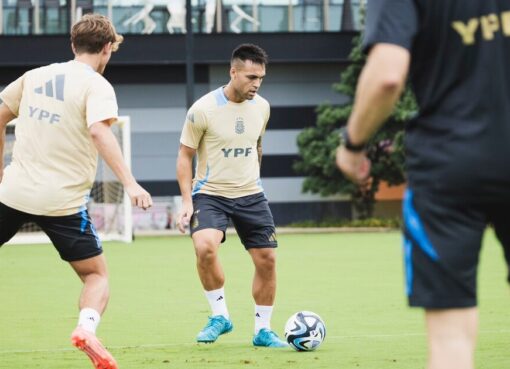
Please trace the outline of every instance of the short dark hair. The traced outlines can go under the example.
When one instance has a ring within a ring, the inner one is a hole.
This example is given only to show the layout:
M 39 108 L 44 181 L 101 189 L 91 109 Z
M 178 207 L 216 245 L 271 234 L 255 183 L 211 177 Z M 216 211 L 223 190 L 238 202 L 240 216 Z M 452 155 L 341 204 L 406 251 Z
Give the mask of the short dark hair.
M 256 45 L 247 43 L 239 45 L 233 52 L 231 59 L 231 64 L 237 59 L 243 61 L 249 60 L 256 64 L 264 65 L 268 64 L 268 56 L 266 52 L 260 47 Z

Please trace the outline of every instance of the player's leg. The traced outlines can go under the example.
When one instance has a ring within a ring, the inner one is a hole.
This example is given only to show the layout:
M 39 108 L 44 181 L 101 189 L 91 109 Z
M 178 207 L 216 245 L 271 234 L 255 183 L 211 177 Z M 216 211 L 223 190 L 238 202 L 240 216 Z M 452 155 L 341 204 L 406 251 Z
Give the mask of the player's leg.
M 79 307 L 80 311 L 77 326 L 71 336 L 72 344 L 86 353 L 90 358 L 96 369 L 117 369 L 116 361 L 100 342 L 95 333 L 109 298 L 109 290 L 108 275 L 105 257 L 102 253 L 102 247 L 87 211 L 83 210 L 79 213 L 71 216 L 53 217 L 36 217 L 36 222 L 50 238 L 63 260 L 69 262 L 72 267 L 82 281 L 83 285 L 79 300 Z
M 476 307 L 471 308 L 455 309 L 432 309 L 426 310 L 426 323 L 428 334 L 429 358 L 427 369 L 449 369 L 453 368 L 466 369 L 470 369 L 474 368 L 474 355 L 478 325 L 478 312 Z
M 9 241 L 18 231 L 25 222 L 28 221 L 30 215 L 19 211 L 0 203 L 0 246 Z
M 276 292 L 276 254 L 273 247 L 265 246 L 267 247 L 253 247 L 248 249 L 249 252 L 255 267 L 255 270 L 252 287 L 252 294 L 256 304 L 262 306 L 273 306 Z
M 97 369 L 116 369 L 117 365 L 115 360 L 96 337 L 95 333 L 101 317 L 105 309 L 109 299 L 109 288 L 107 268 L 105 258 L 103 254 L 83 260 L 69 262 L 83 283 L 83 287 L 81 293 L 79 301 L 80 314 L 77 328 L 73 332 L 71 338 L 73 345 L 82 350 L 88 355 Z
M 477 321 L 476 274 L 482 235 L 486 225 L 486 214 L 476 207 L 458 203 L 447 203 L 447 199 L 421 194 L 414 196 L 411 191 L 407 191 L 404 200 L 404 248 L 406 271 L 407 291 L 410 305 L 425 308 L 429 349 L 428 369 L 443 369 L 455 367 L 457 369 L 472 369 L 474 365 L 473 359 L 476 342 Z
M 88 258 L 83 260 L 71 261 L 70 264 L 84 284 L 79 299 L 79 307 L 81 312 L 79 325 L 94 333 L 95 333 L 99 319 L 106 307 L 110 296 L 109 288 L 108 275 L 106 261 L 104 254 Z M 90 310 L 88 314 L 83 311 Z
M 198 274 L 205 291 L 211 291 L 223 288 L 225 279 L 222 267 L 218 257 L 218 253 L 219 247 L 224 237 L 223 231 L 210 228 L 208 229 L 204 229 L 194 232 L 192 236 L 196 257 L 196 263 Z
M 229 201 L 222 198 L 205 195 L 196 195 L 193 200 L 194 206 L 194 212 L 190 224 L 190 228 L 196 256 L 197 271 L 212 312 L 205 327 L 199 333 L 196 338 L 198 342 L 211 343 L 217 340 L 220 335 L 230 332 L 233 328 L 229 315 L 224 290 L 225 277 L 218 255 L 219 246 L 225 239 L 225 233 L 228 223 Z
M 249 248 L 248 250 L 252 258 L 255 268 L 252 289 L 252 293 L 255 303 L 255 314 L 254 335 L 253 344 L 257 346 L 276 347 L 287 347 L 286 343 L 279 339 L 275 332 L 271 328 L 271 320 L 274 304 L 276 292 L 276 254 L 271 245 L 266 247 Z
M 255 319 L 253 344 L 257 346 L 274 347 L 283 347 L 287 346 L 271 329 L 270 325 L 276 291 L 276 256 L 275 249 L 277 245 L 274 222 L 265 194 L 261 193 L 255 195 L 247 196 L 236 200 L 236 209 L 232 217 L 234 224 L 243 244 L 250 254 L 255 267 L 252 289 L 252 293 L 255 303 Z

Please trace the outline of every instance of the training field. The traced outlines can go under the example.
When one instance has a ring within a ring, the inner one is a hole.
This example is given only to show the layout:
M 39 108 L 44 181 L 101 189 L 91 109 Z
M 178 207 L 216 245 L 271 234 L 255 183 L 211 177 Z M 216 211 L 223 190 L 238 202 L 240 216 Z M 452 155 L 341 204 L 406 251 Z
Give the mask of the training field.
M 220 253 L 227 277 L 226 296 L 235 330 L 212 345 L 197 345 L 194 341 L 195 336 L 205 323 L 209 310 L 196 274 L 194 256 L 190 239 L 186 237 L 156 238 L 139 238 L 131 245 L 109 243 L 105 245 L 111 276 L 111 301 L 98 331 L 99 335 L 118 360 L 120 369 L 217 369 L 221 368 L 308 369 L 322 368 L 423 369 L 426 351 L 421 310 L 407 308 L 404 300 L 400 235 L 396 232 L 387 233 L 284 235 L 279 236 L 278 262 L 279 284 L 272 327 L 282 336 L 286 319 L 297 310 L 310 310 L 322 315 L 328 332 L 325 342 L 316 352 L 298 353 L 288 349 L 257 349 L 251 346 L 253 305 L 251 298 L 251 278 L 253 269 L 249 257 L 235 236 L 230 236 Z M 68 265 L 60 260 L 52 246 L 5 246 L 0 251 L 0 369 L 92 369 L 87 357 L 69 345 L 69 336 L 77 321 L 77 296 L 81 284 Z M 476 368 L 497 369 L 510 369 L 510 296 L 505 280 L 505 268 L 501 251 L 492 233 L 487 232 L 479 276 L 481 325 Z

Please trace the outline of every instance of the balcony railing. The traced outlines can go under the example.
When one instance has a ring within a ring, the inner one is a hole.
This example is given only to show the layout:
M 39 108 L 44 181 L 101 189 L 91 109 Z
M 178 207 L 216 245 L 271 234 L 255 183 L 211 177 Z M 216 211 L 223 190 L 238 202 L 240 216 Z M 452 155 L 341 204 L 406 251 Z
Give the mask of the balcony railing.
M 186 0 L 0 0 L 0 34 L 9 35 L 59 34 L 68 34 L 71 27 L 83 14 L 91 12 L 101 13 L 113 20 L 118 32 L 123 34 L 186 33 L 185 20 L 186 16 L 185 5 Z M 192 0 L 192 16 L 193 32 L 200 33 L 224 32 L 235 33 L 270 32 L 334 32 L 344 30 L 356 30 L 360 28 L 360 10 L 363 6 L 363 0 Z

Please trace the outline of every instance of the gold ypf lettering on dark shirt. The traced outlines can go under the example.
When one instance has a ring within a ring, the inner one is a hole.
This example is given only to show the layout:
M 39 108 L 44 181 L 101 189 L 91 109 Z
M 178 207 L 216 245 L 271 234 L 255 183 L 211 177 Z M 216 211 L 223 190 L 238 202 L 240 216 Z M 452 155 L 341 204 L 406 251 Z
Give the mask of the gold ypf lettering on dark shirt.
M 464 45 L 468 46 L 476 44 L 477 40 L 477 35 L 480 30 L 481 38 L 486 41 L 490 41 L 494 39 L 496 33 L 501 32 L 506 37 L 510 37 L 510 11 L 505 11 L 498 14 L 494 13 L 482 16 L 478 18 L 472 18 L 466 21 L 459 20 L 451 22 L 452 27 L 459 35 Z

